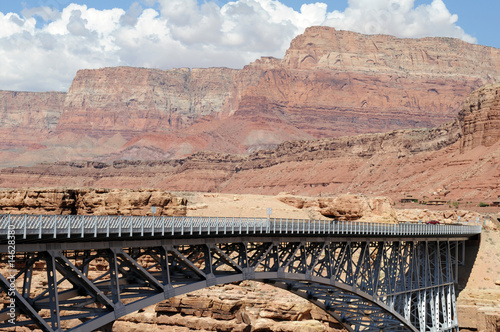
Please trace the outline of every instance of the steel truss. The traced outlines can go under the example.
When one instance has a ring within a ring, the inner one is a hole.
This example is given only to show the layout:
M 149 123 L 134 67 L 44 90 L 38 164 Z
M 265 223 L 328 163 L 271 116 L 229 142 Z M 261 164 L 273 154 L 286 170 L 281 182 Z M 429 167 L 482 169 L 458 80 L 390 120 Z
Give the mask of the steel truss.
M 11 283 L 15 280 L 16 326 L 35 325 L 45 331 L 89 331 L 97 329 L 121 317 L 169 298 L 215 285 L 248 280 L 256 280 L 271 284 L 302 296 L 329 312 L 350 331 L 458 331 L 458 325 L 454 288 L 463 240 L 366 238 L 314 237 L 285 237 L 242 236 L 188 239 L 145 241 L 87 242 L 77 250 L 63 250 L 55 244 L 44 246 L 43 250 L 17 253 L 16 261 L 22 263 L 14 277 L 0 275 L 0 288 L 7 294 Z M 43 269 L 43 287 L 35 286 L 33 277 L 35 268 Z M 0 312 L 0 328 L 9 326 L 9 307 Z

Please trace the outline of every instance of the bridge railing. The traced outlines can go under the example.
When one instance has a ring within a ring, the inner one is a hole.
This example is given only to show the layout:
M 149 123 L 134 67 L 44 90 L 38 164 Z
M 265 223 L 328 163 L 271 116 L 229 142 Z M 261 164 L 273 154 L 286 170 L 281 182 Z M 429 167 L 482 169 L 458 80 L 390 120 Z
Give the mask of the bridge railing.
M 365 235 L 399 236 L 450 235 L 471 235 L 481 233 L 481 226 L 412 224 L 408 223 L 392 224 L 361 222 L 351 222 L 328 220 L 291 219 L 277 218 L 248 218 L 208 217 L 120 216 L 46 215 L 0 215 L 0 241 L 4 241 L 9 234 L 23 239 L 37 237 L 69 238 L 104 237 L 133 237 L 181 236 L 257 234 L 268 234 Z

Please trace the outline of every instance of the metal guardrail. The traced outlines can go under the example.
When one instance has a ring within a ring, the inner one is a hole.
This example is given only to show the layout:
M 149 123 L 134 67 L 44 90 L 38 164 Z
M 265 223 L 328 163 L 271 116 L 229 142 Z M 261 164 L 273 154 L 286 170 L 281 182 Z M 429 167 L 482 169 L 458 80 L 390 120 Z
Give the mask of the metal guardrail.
M 55 215 L 5 215 L 0 215 L 0 242 L 10 236 L 14 236 L 19 239 L 38 237 L 39 239 L 49 237 L 60 238 L 114 237 L 150 236 L 227 235 L 254 234 L 298 234 L 319 235 L 323 234 L 350 235 L 420 236 L 431 235 L 445 236 L 481 234 L 481 226 L 411 224 L 407 223 L 397 224 L 386 224 L 362 222 L 349 222 L 321 220 L 271 218 L 238 218 L 216 217 L 193 217 L 107 216 Z

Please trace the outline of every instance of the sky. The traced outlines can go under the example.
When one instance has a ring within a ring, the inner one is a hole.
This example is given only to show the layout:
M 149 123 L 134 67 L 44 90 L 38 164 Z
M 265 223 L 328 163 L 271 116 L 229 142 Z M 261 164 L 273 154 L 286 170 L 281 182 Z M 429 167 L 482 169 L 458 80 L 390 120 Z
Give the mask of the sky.
M 315 1 L 281 0 L 236 0 L 232 1 L 210 0 L 123 0 L 119 1 L 97 0 L 26 0 L 22 1 L 0 0 L 0 90 L 29 91 L 67 91 L 77 70 L 117 66 L 129 66 L 165 69 L 186 67 L 193 68 L 220 67 L 240 68 L 264 55 L 282 58 L 292 39 L 310 26 L 321 25 L 368 34 L 388 34 L 403 38 L 413 38 L 441 36 L 458 38 L 468 42 L 500 48 L 500 21 L 497 16 L 500 11 L 500 0 L 319 0 Z

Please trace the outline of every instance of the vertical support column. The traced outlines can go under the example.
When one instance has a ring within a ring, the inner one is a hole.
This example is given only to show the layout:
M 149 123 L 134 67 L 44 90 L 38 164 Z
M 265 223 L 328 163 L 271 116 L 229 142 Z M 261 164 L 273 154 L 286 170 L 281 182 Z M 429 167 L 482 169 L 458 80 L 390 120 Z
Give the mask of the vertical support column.
M 451 296 L 453 292 L 453 285 L 449 285 L 447 288 L 446 297 L 446 312 L 444 316 L 446 320 L 447 326 L 450 328 L 452 325 L 452 300 Z
M 455 264 L 454 275 L 454 285 L 457 286 L 458 286 L 458 268 L 459 262 L 458 249 L 459 243 L 457 240 L 455 243 L 455 253 L 454 260 Z
M 26 271 L 24 275 L 23 288 L 22 292 L 22 296 L 27 299 L 30 295 L 32 278 L 33 268 L 33 264 L 36 262 L 33 260 L 33 253 L 29 253 L 27 257 L 26 258 L 27 264 L 29 264 Z
M 425 291 L 420 291 L 416 294 L 418 294 L 418 302 L 417 304 L 418 306 L 417 311 L 418 309 L 419 323 L 419 327 L 421 332 L 425 332 L 426 330 L 426 291 L 424 290 Z
M 49 293 L 49 297 L 50 319 L 53 331 L 61 331 L 60 322 L 59 300 L 58 297 L 57 283 L 56 264 L 53 252 L 46 252 L 45 255 L 46 260 L 47 276 L 47 285 Z
M 432 288 L 429 292 L 429 297 L 430 313 L 430 317 L 431 331 L 436 331 L 440 330 L 439 315 L 439 290 L 435 288 Z
M 91 255 L 91 254 L 90 250 L 85 250 L 82 259 L 82 264 L 79 268 L 86 277 L 88 278 L 89 268 L 89 263 L 88 259 Z
M 456 299 L 455 290 L 453 286 L 450 286 L 451 298 L 452 301 L 451 304 L 452 307 L 450 313 L 452 316 L 450 320 L 452 324 L 452 325 L 455 329 L 455 331 L 458 331 L 458 315 L 457 310 Z
M 404 316 L 407 321 L 410 321 L 411 317 L 411 298 L 409 293 L 405 293 L 401 296 L 403 296 L 404 306 Z
M 163 246 L 160 247 L 160 262 L 162 277 L 162 281 L 163 285 L 171 285 L 170 273 L 169 269 L 168 254 L 167 247 L 163 245 Z
M 207 280 L 206 279 L 207 287 L 208 287 L 212 286 L 216 284 L 216 280 L 215 276 L 213 272 L 212 258 L 211 251 L 211 246 L 213 245 L 203 245 L 203 249 L 205 265 L 205 269 L 203 272 L 205 273 Z M 248 223 L 247 226 L 248 228 Z
M 443 328 L 447 328 L 447 311 L 446 294 L 446 287 L 440 287 L 439 290 L 440 295 L 441 299 L 440 301 L 441 303 L 441 312 L 443 319 Z
M 175 292 L 172 285 L 171 280 L 170 273 L 170 269 L 168 257 L 168 251 L 167 246 L 164 245 L 160 247 L 160 262 L 162 277 L 162 282 L 165 287 L 164 288 L 164 293 L 165 299 L 171 298 L 171 297 L 175 296 Z
M 125 314 L 125 308 L 121 300 L 120 292 L 119 275 L 118 264 L 116 252 L 116 248 L 109 248 L 108 251 L 108 260 L 110 272 L 110 285 L 112 296 L 112 301 L 114 305 L 115 313 L 115 318 L 119 318 Z

